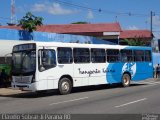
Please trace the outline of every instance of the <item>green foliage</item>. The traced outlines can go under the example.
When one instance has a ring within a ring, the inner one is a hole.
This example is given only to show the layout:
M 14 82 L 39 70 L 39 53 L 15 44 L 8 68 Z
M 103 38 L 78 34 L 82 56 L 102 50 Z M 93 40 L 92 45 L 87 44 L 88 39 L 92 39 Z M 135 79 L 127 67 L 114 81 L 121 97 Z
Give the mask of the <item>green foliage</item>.
M 80 22 L 75 22 L 71 24 L 88 24 L 88 22 L 78 21 Z
M 5 72 L 8 74 L 6 75 L 10 75 L 11 71 L 11 65 L 7 64 L 0 64 L 0 71 L 1 73 L 2 69 L 5 69 Z
M 145 40 L 140 39 L 136 38 L 132 38 L 134 39 L 125 39 L 124 41 L 130 46 L 144 46 L 145 44 Z
M 27 12 L 25 16 L 19 21 L 19 24 L 23 29 L 28 31 L 31 32 L 35 31 L 37 26 L 39 26 L 43 25 L 42 20 L 43 22 L 43 18 L 42 17 L 38 17 L 34 16 L 31 12 Z

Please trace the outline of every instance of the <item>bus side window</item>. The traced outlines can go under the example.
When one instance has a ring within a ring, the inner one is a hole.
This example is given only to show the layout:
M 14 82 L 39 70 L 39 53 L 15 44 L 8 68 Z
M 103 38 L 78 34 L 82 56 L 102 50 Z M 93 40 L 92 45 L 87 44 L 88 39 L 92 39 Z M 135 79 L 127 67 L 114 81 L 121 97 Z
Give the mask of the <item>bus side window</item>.
M 55 50 L 49 49 L 42 49 L 38 51 L 38 59 L 39 67 L 39 71 L 43 71 L 54 67 L 56 66 L 56 57 Z
M 72 49 L 68 47 L 60 47 L 57 49 L 58 53 L 57 52 L 58 59 L 58 63 L 63 64 L 69 64 L 73 62 L 73 60 Z
M 151 62 L 152 58 L 151 55 L 151 51 L 149 50 L 145 50 L 145 61 L 147 62 Z
M 106 62 L 105 49 L 92 48 L 91 51 L 91 57 L 92 63 L 105 63 Z
M 133 54 L 132 50 L 128 50 L 122 49 L 121 52 L 121 61 L 124 62 L 132 62 L 133 60 L 133 56 L 132 52 Z
M 106 53 L 107 55 L 107 62 L 119 62 L 120 59 L 119 50 L 115 49 L 107 49 Z
M 74 63 L 89 63 L 90 61 L 90 50 L 87 48 L 75 48 L 73 49 L 74 59 Z
M 134 50 L 134 61 L 143 62 L 144 60 L 144 51 L 142 50 Z

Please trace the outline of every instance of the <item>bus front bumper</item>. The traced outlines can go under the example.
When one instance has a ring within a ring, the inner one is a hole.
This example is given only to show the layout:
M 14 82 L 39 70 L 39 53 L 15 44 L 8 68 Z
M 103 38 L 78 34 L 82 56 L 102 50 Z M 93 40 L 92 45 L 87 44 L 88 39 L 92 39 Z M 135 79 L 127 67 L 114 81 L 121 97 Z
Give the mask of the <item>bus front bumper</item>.
M 29 91 L 36 92 L 37 91 L 36 87 L 36 83 L 27 84 L 13 83 L 12 81 L 11 85 L 12 89 L 25 91 Z

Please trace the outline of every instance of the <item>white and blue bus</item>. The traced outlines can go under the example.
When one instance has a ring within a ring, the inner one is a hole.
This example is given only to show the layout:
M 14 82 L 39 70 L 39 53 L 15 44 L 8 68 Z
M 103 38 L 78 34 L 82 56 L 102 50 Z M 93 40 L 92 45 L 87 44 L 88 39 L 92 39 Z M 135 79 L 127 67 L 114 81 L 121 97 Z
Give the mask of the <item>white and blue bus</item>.
M 41 42 L 32 43 L 20 44 L 13 47 L 12 56 L 12 88 L 21 90 L 40 91 L 54 89 L 58 89 L 61 94 L 67 94 L 71 92 L 72 87 L 95 85 L 106 84 L 121 83 L 124 87 L 129 86 L 131 81 L 138 81 L 153 77 L 152 51 L 151 47 L 122 46 L 118 45 L 101 45 L 89 44 L 67 43 L 61 43 L 53 42 L 47 43 Z

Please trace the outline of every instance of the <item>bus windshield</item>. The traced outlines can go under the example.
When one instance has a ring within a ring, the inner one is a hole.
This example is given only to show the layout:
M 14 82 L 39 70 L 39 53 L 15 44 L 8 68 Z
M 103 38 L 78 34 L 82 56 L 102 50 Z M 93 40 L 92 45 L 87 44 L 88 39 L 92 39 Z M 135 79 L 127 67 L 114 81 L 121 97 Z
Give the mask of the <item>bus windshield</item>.
M 14 52 L 13 55 L 12 61 L 13 59 L 12 69 L 14 73 L 25 73 L 32 72 L 36 70 L 36 51 L 34 50 L 30 50 L 28 51 L 28 50 L 26 51 Z

